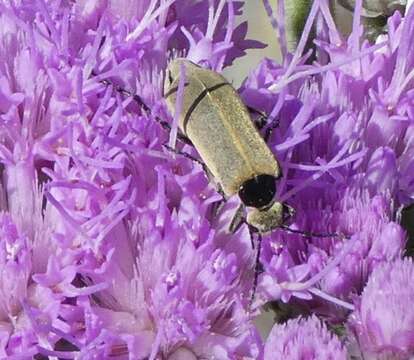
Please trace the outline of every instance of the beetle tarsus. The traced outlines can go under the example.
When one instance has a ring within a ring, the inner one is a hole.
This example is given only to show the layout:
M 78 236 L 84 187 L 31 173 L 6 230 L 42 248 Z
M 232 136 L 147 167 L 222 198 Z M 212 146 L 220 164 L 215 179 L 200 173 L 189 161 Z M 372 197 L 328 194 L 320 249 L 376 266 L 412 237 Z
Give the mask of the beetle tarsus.
M 244 223 L 246 223 L 246 220 L 244 216 L 244 207 L 241 203 L 241 205 L 239 205 L 233 217 L 229 226 L 229 232 L 233 234 L 237 232 Z
M 186 152 L 173 148 L 166 144 L 164 144 L 163 147 L 167 149 L 167 150 L 176 154 L 181 155 L 202 166 L 203 170 L 207 171 L 206 170 L 206 164 L 192 155 Z
M 265 142 L 268 143 L 268 142 L 272 135 L 274 130 L 279 127 L 279 119 L 273 119 L 269 122 L 271 123 L 266 127 L 264 137 Z
M 273 129 L 278 127 L 279 125 L 279 120 L 278 120 L 274 118 L 270 118 L 268 115 L 261 111 L 249 106 L 246 106 L 249 112 L 252 113 L 259 115 L 257 119 L 254 122 L 258 130 L 261 130 L 266 127 L 266 125 L 270 124 L 270 128 Z
M 247 105 L 246 106 L 246 107 L 250 113 L 253 113 L 259 115 L 259 120 L 261 121 L 255 121 L 256 126 L 259 130 L 261 129 L 266 125 L 268 117 L 267 116 L 264 112 L 261 111 Z
M 264 113 L 256 109 L 249 106 L 247 106 L 247 110 L 248 109 L 250 113 L 255 113 L 259 115 L 259 117 L 255 120 L 254 121 L 256 127 L 260 132 L 260 130 L 264 130 L 264 135 L 263 137 L 266 143 L 267 143 L 271 136 L 274 130 L 279 127 L 279 119 L 271 118 L 270 118 Z

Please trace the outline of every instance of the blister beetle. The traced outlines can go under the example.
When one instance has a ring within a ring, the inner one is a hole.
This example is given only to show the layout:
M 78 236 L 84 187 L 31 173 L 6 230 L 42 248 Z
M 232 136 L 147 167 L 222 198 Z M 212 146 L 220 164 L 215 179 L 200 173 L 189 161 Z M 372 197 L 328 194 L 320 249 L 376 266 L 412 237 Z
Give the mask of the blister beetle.
M 248 110 L 231 84 L 221 75 L 214 71 L 203 68 L 185 59 L 179 58 L 170 62 L 166 74 L 164 86 L 164 95 L 170 112 L 174 114 L 181 66 L 185 67 L 185 87 L 182 99 L 182 110 L 178 119 L 181 132 L 190 139 L 208 169 L 226 197 L 230 197 L 237 193 L 244 205 L 250 209 L 247 215 L 247 223 L 262 233 L 267 233 L 281 226 L 292 214 L 292 209 L 286 205 L 279 202 L 275 199 L 277 181 L 282 174 L 277 160 L 259 133 L 252 121 Z

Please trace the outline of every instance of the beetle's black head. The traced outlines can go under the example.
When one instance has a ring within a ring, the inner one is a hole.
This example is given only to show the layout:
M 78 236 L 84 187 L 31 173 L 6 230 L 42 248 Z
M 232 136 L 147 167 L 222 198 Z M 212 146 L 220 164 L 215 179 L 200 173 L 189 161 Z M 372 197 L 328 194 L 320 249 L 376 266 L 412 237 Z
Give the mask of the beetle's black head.
M 271 205 L 276 192 L 276 178 L 271 175 L 258 175 L 246 181 L 241 185 L 238 193 L 240 198 L 244 205 L 248 207 L 252 207 L 260 209 L 265 208 Z

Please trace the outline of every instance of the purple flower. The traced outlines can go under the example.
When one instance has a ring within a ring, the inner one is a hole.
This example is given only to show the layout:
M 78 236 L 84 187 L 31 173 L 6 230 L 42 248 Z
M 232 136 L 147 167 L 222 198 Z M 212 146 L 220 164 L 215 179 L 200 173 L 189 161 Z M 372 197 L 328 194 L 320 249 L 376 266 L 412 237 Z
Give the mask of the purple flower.
M 299 235 L 283 234 L 283 229 L 274 234 L 263 245 L 262 262 L 266 271 L 261 277 L 259 285 L 259 290 L 263 291 L 265 298 L 281 299 L 286 302 L 293 296 L 301 298 L 310 299 L 313 292 L 321 290 L 328 294 L 351 301 L 352 294 L 361 291 L 370 273 L 379 263 L 392 260 L 400 257 L 404 248 L 406 239 L 404 232 L 397 223 L 389 221 L 390 201 L 385 197 L 377 196 L 371 199 L 367 193 L 358 196 L 348 193 L 344 199 L 328 211 L 322 211 L 317 215 L 322 217 L 322 223 L 346 233 L 354 233 L 350 240 L 340 241 L 333 236 L 329 238 L 319 238 L 315 237 L 310 241 Z M 313 217 L 306 219 L 299 215 L 300 223 L 299 229 L 306 228 L 306 221 L 312 221 Z M 326 272 L 317 287 L 316 282 L 309 280 L 320 276 L 322 272 Z M 327 266 L 332 267 L 332 256 L 338 261 L 330 271 L 326 271 Z M 298 207 L 299 213 L 310 214 Z M 338 310 L 332 310 L 336 317 L 339 313 Z M 324 230 L 316 228 L 317 233 Z M 317 302 L 319 309 L 321 304 Z
M 322 315 L 328 324 L 345 324 L 350 311 L 361 322 L 349 321 L 364 352 L 377 354 L 385 340 L 392 342 L 394 354 L 410 354 L 410 326 L 385 332 L 381 318 L 365 317 L 364 300 L 380 298 L 376 280 L 393 283 L 387 276 L 409 280 L 398 273 L 401 259 L 405 245 L 405 234 L 398 222 L 398 210 L 411 203 L 414 196 L 413 166 L 413 53 L 410 43 L 414 30 L 413 8 L 404 18 L 396 13 L 389 19 L 389 31 L 373 45 L 360 39 L 360 22 L 355 18 L 352 34 L 345 41 L 336 29 L 325 0 L 314 1 L 308 24 L 295 54 L 286 53 L 283 20 L 279 25 L 284 58 L 280 64 L 265 59 L 239 89 L 246 104 L 269 115 L 263 135 L 278 123 L 268 142 L 284 171 L 277 188 L 277 198 L 296 208 L 296 215 L 287 228 L 263 236 L 260 260 L 262 267 L 253 308 L 250 303 L 255 274 L 256 237 L 252 238 L 245 224 L 234 233 L 228 231 L 240 201 L 236 198 L 220 204 L 222 199 L 199 165 L 162 147 L 167 142 L 197 157 L 197 150 L 176 140 L 176 116 L 167 112 L 162 93 L 165 67 L 172 58 L 181 56 L 219 72 L 251 48 L 263 47 L 259 42 L 246 39 L 247 24 L 235 25 L 244 5 L 242 1 L 167 0 L 83 1 L 69 2 L 37 0 L 0 4 L 0 160 L 2 167 L 0 231 L 0 316 L 0 357 L 113 358 L 224 359 L 263 358 L 263 345 L 253 320 L 263 302 L 279 299 L 299 311 Z M 266 346 L 265 358 L 281 351 L 281 357 L 345 358 L 346 350 L 315 316 L 275 326 Z M 318 22 L 316 63 L 309 65 L 301 54 L 315 18 Z M 396 285 L 391 287 L 389 312 L 401 313 Z M 304 236 L 293 231 L 329 234 L 333 236 Z M 373 340 L 370 333 L 372 324 L 382 340 Z M 348 329 L 343 338 L 349 342 L 353 335 Z M 380 276 L 387 264 L 398 264 Z M 285 15 L 280 5 L 278 20 Z M 173 129 L 169 135 L 165 123 Z
M 1 335 L 0 350 L 0 356 L 6 358 L 17 356 L 29 358 L 37 354 L 40 348 L 51 349 L 60 337 L 66 338 L 69 342 L 73 340 L 70 336 L 66 336 L 67 326 L 60 318 L 62 311 L 61 304 L 66 296 L 70 296 L 62 282 L 73 279 L 68 272 L 68 268 L 63 270 L 56 266 L 53 268 L 55 277 L 60 277 L 60 281 L 47 284 L 41 284 L 33 274 L 36 267 L 34 256 L 36 247 L 27 236 L 22 235 L 13 222 L 10 216 L 3 213 L 0 216 L 0 272 L 1 276 L 0 283 L 0 331 Z M 49 264 L 57 264 L 56 259 L 52 258 Z
M 1 292 L 0 307 L 0 327 L 1 331 L 0 356 L 5 358 L 9 355 L 21 353 L 27 355 L 35 353 L 35 349 L 34 344 L 35 334 L 29 321 L 22 310 L 22 306 L 21 302 L 25 300 L 29 293 L 29 281 L 32 268 L 30 250 L 27 237 L 22 236 L 18 232 L 17 228 L 8 215 L 0 214 L 0 272 L 1 276 L 0 285 Z M 14 346 L 9 346 L 10 342 Z
M 99 306 L 89 306 L 85 309 L 98 319 L 95 328 L 88 329 L 88 333 L 95 332 L 96 336 L 92 338 L 84 351 L 89 351 L 99 343 L 114 355 L 130 354 L 138 358 L 162 354 L 167 357 L 184 351 L 195 357 L 217 357 L 248 356 L 256 358 L 261 350 L 257 332 L 249 322 L 249 315 L 245 310 L 248 297 L 243 296 L 251 288 L 252 278 L 248 271 L 253 265 L 249 250 L 250 242 L 248 231 L 244 230 L 236 239 L 227 233 L 235 203 L 212 221 L 213 231 L 208 222 L 209 203 L 218 199 L 199 170 L 190 175 L 176 176 L 182 190 L 181 207 L 171 213 L 165 202 L 166 191 L 164 178 L 174 180 L 174 175 L 160 168 L 158 181 L 155 185 L 151 202 L 155 212 L 149 214 L 144 207 L 138 210 L 137 220 L 125 229 L 126 233 L 118 231 L 117 244 L 108 267 L 103 274 L 89 275 L 96 281 L 105 279 L 111 286 L 104 293 L 95 295 Z M 131 245 L 140 244 L 138 248 L 131 252 Z M 117 338 L 117 347 L 112 344 L 112 337 Z
M 347 351 L 337 336 L 332 333 L 327 329 L 326 325 L 317 318 L 313 316 L 306 319 L 302 318 L 291 320 L 284 324 L 276 324 L 272 329 L 266 342 L 264 352 L 264 360 L 278 359 L 299 360 L 310 360 L 347 359 Z
M 370 277 L 358 302 L 355 312 L 350 316 L 349 325 L 354 330 L 359 346 L 367 359 L 375 358 L 410 359 L 414 354 L 414 313 L 411 304 L 414 294 L 414 287 L 411 282 L 414 275 L 414 265 L 411 259 L 398 259 L 393 262 L 385 263 L 375 268 Z

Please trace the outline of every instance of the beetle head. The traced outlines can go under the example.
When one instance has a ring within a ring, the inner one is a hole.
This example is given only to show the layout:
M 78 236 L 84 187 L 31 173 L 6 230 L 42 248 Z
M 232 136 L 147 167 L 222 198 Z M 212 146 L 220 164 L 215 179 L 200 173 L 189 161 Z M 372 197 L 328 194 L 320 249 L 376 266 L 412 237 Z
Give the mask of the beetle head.
M 294 209 L 288 205 L 278 202 L 274 202 L 271 206 L 267 208 L 262 210 L 256 209 L 252 209 L 247 215 L 247 223 L 257 229 L 261 233 L 266 233 L 270 232 L 279 227 L 287 223 L 290 218 L 294 215 Z

